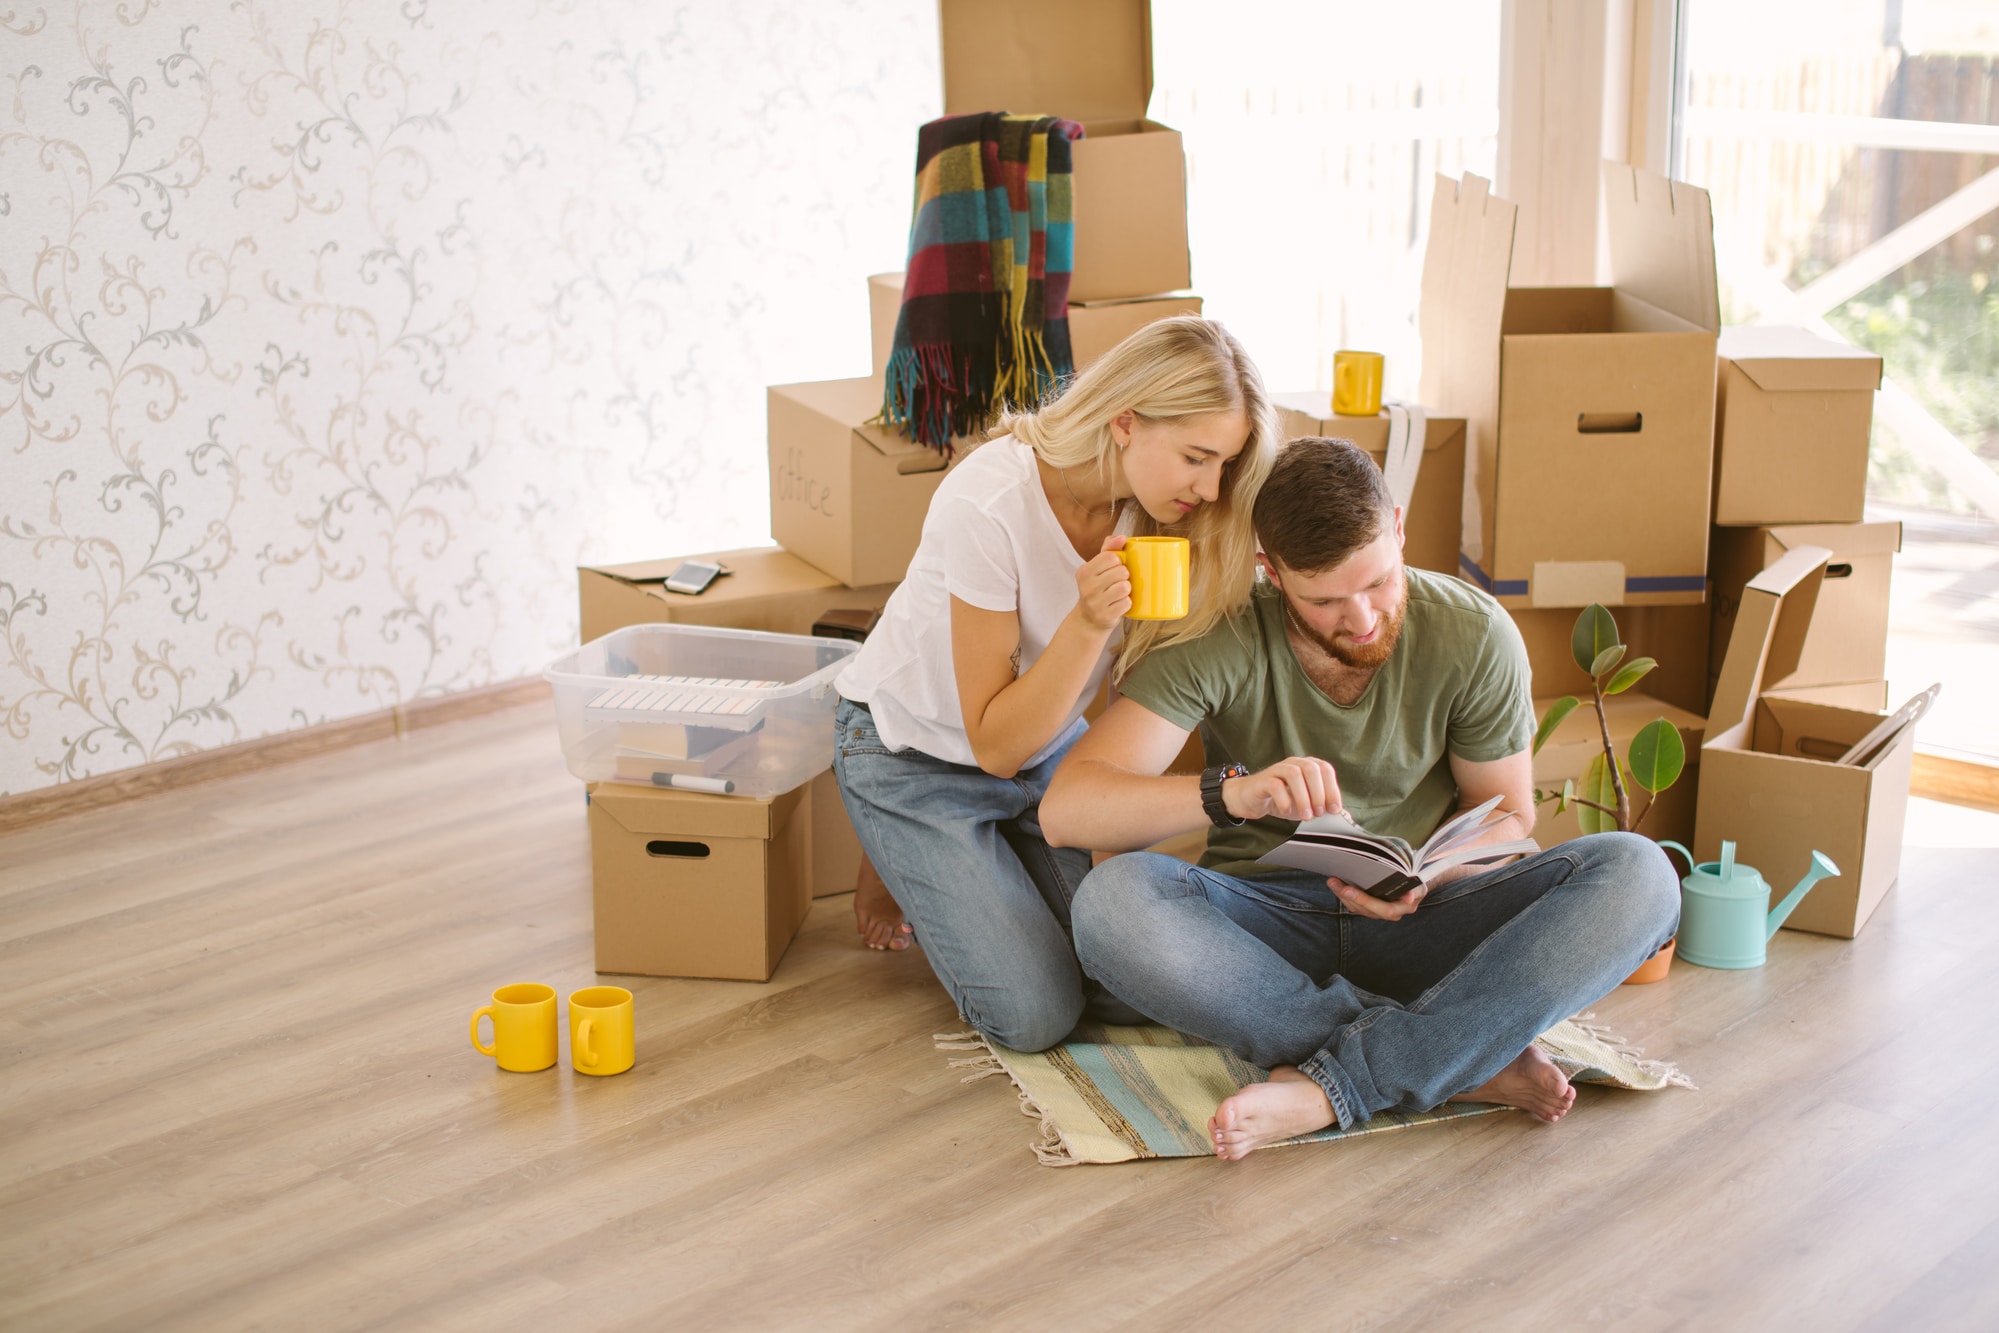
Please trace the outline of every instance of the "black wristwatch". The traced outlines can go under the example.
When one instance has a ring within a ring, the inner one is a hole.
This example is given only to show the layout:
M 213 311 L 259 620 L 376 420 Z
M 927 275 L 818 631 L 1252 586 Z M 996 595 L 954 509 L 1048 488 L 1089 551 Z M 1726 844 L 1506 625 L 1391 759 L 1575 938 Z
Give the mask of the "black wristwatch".
M 1215 827 L 1233 827 L 1242 825 L 1245 821 L 1230 814 L 1223 800 L 1222 785 L 1225 780 L 1247 776 L 1249 771 L 1242 763 L 1233 763 L 1223 766 L 1207 768 L 1202 774 L 1200 788 L 1204 809 Z

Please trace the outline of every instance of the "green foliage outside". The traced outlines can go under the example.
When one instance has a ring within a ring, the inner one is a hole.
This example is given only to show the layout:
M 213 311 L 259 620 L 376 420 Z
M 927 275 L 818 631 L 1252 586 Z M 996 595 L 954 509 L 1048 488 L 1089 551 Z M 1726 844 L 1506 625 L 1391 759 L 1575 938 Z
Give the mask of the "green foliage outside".
M 1984 460 L 1999 468 L 1999 282 L 1994 282 L 1990 237 L 1979 237 L 1982 266 L 1967 272 L 1934 266 L 1917 277 L 1908 270 L 1885 279 L 1828 314 L 1827 320 L 1854 344 L 1883 356 L 1886 372 Z M 1973 513 L 1972 506 L 1877 422 L 1870 452 L 1869 496 L 1890 503 L 1964 514 Z

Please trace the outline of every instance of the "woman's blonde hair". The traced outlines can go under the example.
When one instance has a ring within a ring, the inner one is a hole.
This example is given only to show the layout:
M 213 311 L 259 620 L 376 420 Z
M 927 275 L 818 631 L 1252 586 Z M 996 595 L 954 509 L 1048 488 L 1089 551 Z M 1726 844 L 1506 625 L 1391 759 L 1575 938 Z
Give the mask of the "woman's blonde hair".
M 1259 373 L 1237 340 L 1216 322 L 1189 314 L 1157 321 L 1133 333 L 1075 377 L 1058 396 L 1032 413 L 1009 414 L 998 427 L 1031 447 L 1042 461 L 1057 469 L 1095 467 L 1107 481 L 1114 473 L 1117 450 L 1111 423 L 1127 409 L 1146 421 L 1159 422 L 1241 411 L 1249 426 L 1242 451 L 1223 466 L 1217 501 L 1199 506 L 1184 523 L 1162 525 L 1139 507 L 1133 534 L 1189 536 L 1193 549 L 1189 615 L 1177 621 L 1128 622 L 1112 677 L 1121 678 L 1148 650 L 1201 636 L 1247 605 L 1258 569 L 1251 515 L 1257 493 L 1273 466 L 1280 437 L 1276 415 Z

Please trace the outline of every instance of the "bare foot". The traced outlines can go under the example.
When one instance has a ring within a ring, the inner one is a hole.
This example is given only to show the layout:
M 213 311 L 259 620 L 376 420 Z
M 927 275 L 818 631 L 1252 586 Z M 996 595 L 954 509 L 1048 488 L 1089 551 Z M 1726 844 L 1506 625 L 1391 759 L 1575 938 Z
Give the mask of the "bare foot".
M 865 855 L 860 864 L 855 893 L 854 904 L 857 931 L 869 949 L 901 951 L 909 947 L 914 928 L 903 920 L 903 913 L 890 894 L 884 882 Z
M 1498 1074 L 1481 1086 L 1449 1098 L 1454 1102 L 1498 1103 L 1527 1111 L 1538 1119 L 1551 1124 L 1563 1117 L 1573 1106 L 1577 1092 L 1560 1069 L 1537 1047 L 1530 1046 Z
M 1337 1120 L 1322 1089 L 1293 1066 L 1273 1067 L 1268 1082 L 1248 1085 L 1221 1104 L 1208 1124 L 1216 1156 L 1225 1160 L 1239 1160 L 1261 1146 L 1324 1128 Z

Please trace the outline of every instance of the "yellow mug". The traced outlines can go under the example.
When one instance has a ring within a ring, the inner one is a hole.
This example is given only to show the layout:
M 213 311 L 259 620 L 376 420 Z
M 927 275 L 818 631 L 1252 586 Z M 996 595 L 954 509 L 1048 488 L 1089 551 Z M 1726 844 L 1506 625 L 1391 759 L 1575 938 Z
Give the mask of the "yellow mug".
M 1180 537 L 1139 536 L 1129 538 L 1117 554 L 1128 570 L 1132 586 L 1132 606 L 1126 617 L 1135 620 L 1166 620 L 1183 618 L 1189 613 L 1191 549 L 1189 539 Z
M 1370 417 L 1378 415 L 1381 409 L 1384 375 L 1384 357 L 1380 353 L 1346 350 L 1338 350 L 1334 358 L 1333 411 L 1336 415 Z
M 619 1074 L 631 1068 L 635 1057 L 633 994 L 622 987 L 600 985 L 573 991 L 569 999 L 571 1065 L 577 1073 L 601 1076 Z
M 558 1038 L 555 990 L 538 982 L 504 986 L 493 992 L 492 1003 L 475 1011 L 470 1022 L 471 1043 L 481 1054 L 496 1058 L 499 1068 L 515 1072 L 535 1072 L 549 1068 L 557 1062 Z M 487 1046 L 479 1041 L 480 1018 L 490 1018 L 493 1029 L 493 1045 Z

